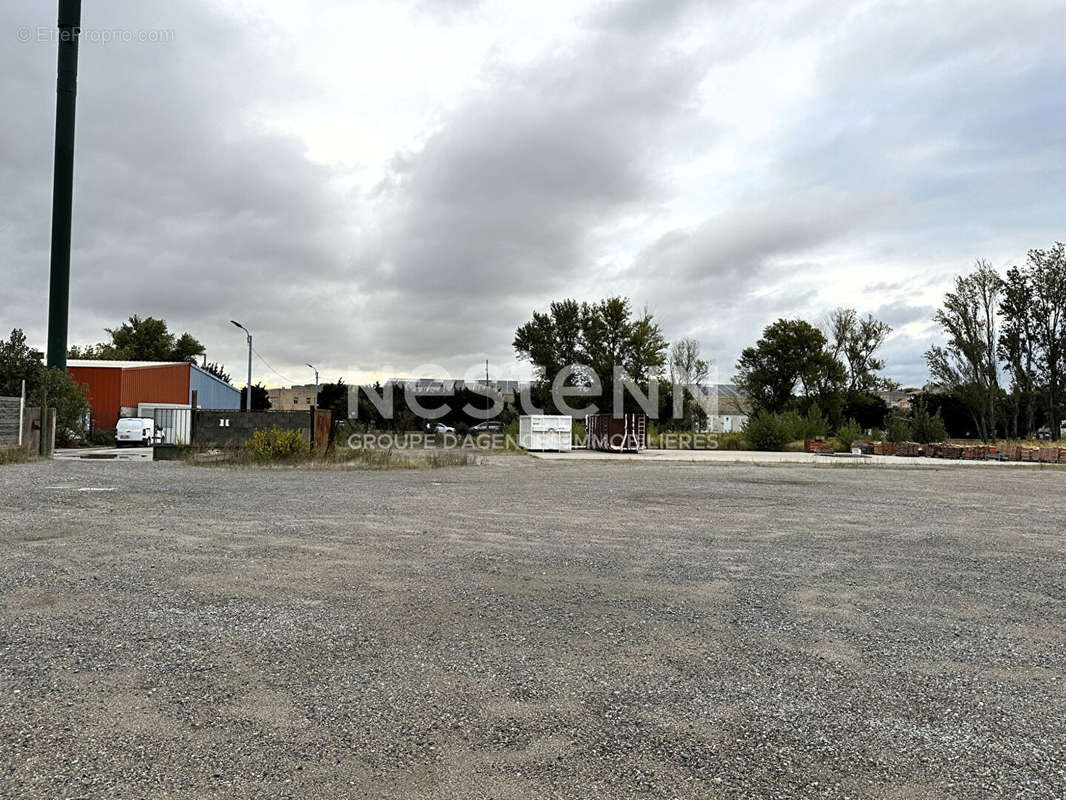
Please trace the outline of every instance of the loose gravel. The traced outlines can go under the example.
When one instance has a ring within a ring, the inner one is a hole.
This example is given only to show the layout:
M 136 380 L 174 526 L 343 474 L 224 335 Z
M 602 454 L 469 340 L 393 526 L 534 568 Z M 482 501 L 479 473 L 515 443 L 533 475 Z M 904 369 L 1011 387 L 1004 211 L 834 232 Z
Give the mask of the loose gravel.
M 1066 798 L 1066 511 L 1061 470 L 963 469 L 922 470 L 619 463 L 551 463 L 510 456 L 468 468 L 382 472 L 205 468 L 176 463 L 54 462 L 0 467 L 0 798 L 611 798 Z

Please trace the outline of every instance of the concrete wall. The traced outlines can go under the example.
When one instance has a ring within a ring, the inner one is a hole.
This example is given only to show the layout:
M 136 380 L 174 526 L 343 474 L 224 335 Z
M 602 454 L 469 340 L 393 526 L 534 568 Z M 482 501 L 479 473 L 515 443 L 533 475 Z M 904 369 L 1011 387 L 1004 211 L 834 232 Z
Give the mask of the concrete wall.
M 311 416 L 309 411 L 263 411 L 251 412 L 198 409 L 193 413 L 192 428 L 192 444 L 197 446 L 216 447 L 239 447 L 249 440 L 256 430 L 282 429 L 298 429 L 304 441 L 309 444 L 311 439 Z

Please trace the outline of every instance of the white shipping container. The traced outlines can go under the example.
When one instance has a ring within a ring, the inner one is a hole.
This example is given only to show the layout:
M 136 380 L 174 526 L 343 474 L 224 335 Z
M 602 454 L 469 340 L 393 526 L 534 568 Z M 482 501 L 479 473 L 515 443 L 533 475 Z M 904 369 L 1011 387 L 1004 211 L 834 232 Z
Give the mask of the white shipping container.
M 572 450 L 572 434 L 573 418 L 567 415 L 523 415 L 519 421 L 519 446 L 526 450 L 537 451 L 557 451 L 568 452 Z

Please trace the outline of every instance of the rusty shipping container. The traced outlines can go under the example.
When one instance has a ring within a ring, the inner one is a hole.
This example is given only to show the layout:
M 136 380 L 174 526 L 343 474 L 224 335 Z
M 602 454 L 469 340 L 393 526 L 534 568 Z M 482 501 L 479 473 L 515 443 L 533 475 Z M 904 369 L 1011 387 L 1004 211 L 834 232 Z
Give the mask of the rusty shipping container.
M 609 452 L 635 452 L 647 448 L 647 416 L 642 413 L 629 413 L 616 417 L 608 412 L 586 416 L 586 449 Z

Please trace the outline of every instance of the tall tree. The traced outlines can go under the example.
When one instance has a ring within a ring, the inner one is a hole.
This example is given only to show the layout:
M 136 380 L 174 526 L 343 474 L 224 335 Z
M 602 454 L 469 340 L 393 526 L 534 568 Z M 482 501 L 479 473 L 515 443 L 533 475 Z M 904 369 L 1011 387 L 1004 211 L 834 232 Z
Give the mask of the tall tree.
M 516 330 L 513 347 L 520 358 L 530 361 L 536 368 L 540 379 L 550 383 L 563 368 L 580 360 L 580 346 L 583 322 L 581 305 L 575 300 L 568 299 L 552 303 L 548 313 L 533 312 L 533 319 Z
M 996 322 L 999 300 L 1003 290 L 1003 281 L 989 263 L 979 260 L 970 275 L 956 277 L 954 291 L 948 292 L 934 318 L 944 329 L 947 339 L 946 346 L 932 346 L 925 355 L 931 374 L 935 379 L 960 395 L 970 409 L 979 437 L 989 442 L 996 434 L 997 396 L 999 392 L 997 347 L 998 339 Z
M 24 380 L 31 389 L 39 382 L 43 368 L 43 353 L 29 346 L 23 330 L 17 328 L 12 330 L 8 341 L 0 341 L 0 396 L 19 396 Z
M 671 392 L 681 392 L 683 399 L 681 407 L 682 411 L 681 428 L 685 430 L 693 429 L 705 423 L 706 411 L 700 403 L 701 396 L 697 397 L 687 391 L 685 387 L 699 387 L 706 383 L 710 374 L 710 363 L 702 358 L 701 347 L 696 339 L 687 337 L 675 340 L 670 349 L 669 362 L 669 373 L 671 384 Z
M 1041 366 L 1045 378 L 1047 413 L 1053 437 L 1058 438 L 1061 434 L 1063 381 L 1066 357 L 1066 248 L 1062 242 L 1057 242 L 1048 250 L 1031 250 L 1028 255 L 1028 267 L 1032 278 L 1033 294 L 1032 308 L 1036 341 L 1039 349 Z
M 884 361 L 876 357 L 876 353 L 884 343 L 892 330 L 890 326 L 868 314 L 861 318 L 853 308 L 840 308 L 831 313 L 827 326 L 827 334 L 832 355 L 846 365 L 848 376 L 848 392 L 870 392 L 882 386 L 882 379 L 876 373 L 884 368 Z
M 0 341 L 0 396 L 19 396 L 24 380 L 28 405 L 39 406 L 46 400 L 49 407 L 57 408 L 57 435 L 62 439 L 68 439 L 84 434 L 86 412 L 89 408 L 86 387 L 79 385 L 66 371 L 55 369 L 46 369 L 43 363 L 43 353 L 29 346 L 23 330 L 15 328 L 11 333 L 7 341 Z
M 1011 397 L 1008 435 L 1027 438 L 1036 432 L 1036 404 L 1039 381 L 1037 324 L 1034 318 L 1034 289 L 1031 271 L 1013 267 L 1007 271 L 1000 305 L 1001 327 L 998 344 L 998 352 L 1011 378 Z
M 779 414 L 797 406 L 796 392 L 801 393 L 806 405 L 817 404 L 826 417 L 838 418 L 843 386 L 846 376 L 844 365 L 827 349 L 827 340 L 822 332 L 804 320 L 779 319 L 767 327 L 756 344 L 744 350 L 737 364 L 736 384 L 751 400 L 756 409 Z
M 260 381 L 252 385 L 251 400 L 251 410 L 256 411 L 270 410 L 271 406 L 268 390 Z M 242 398 L 247 396 L 247 383 L 241 390 Z
M 534 312 L 532 320 L 517 328 L 513 344 L 517 356 L 534 364 L 541 382 L 551 383 L 562 369 L 577 364 L 579 368 L 568 384 L 587 386 L 594 374 L 601 384 L 600 407 L 607 408 L 612 402 L 616 372 L 624 379 L 631 379 L 643 389 L 649 380 L 660 375 L 665 364 L 667 345 L 660 328 L 648 311 L 634 321 L 628 298 L 612 297 L 591 304 L 568 300 L 552 303 L 548 313 Z
M 132 315 L 118 327 L 105 329 L 110 337 L 110 341 L 84 347 L 72 346 L 67 355 L 72 358 L 154 361 L 195 361 L 196 356 L 205 352 L 204 346 L 189 333 L 183 333 L 179 338 L 170 332 L 165 320 L 149 317 L 142 318 L 137 315 Z
M 220 362 L 206 362 L 202 368 L 209 373 L 223 381 L 229 383 L 231 379 L 231 375 L 226 369 L 224 365 Z
M 671 381 L 675 383 L 700 385 L 706 382 L 709 376 L 710 368 L 709 362 L 702 358 L 701 345 L 695 338 L 684 337 L 675 341 L 670 348 L 669 363 L 669 372 Z

